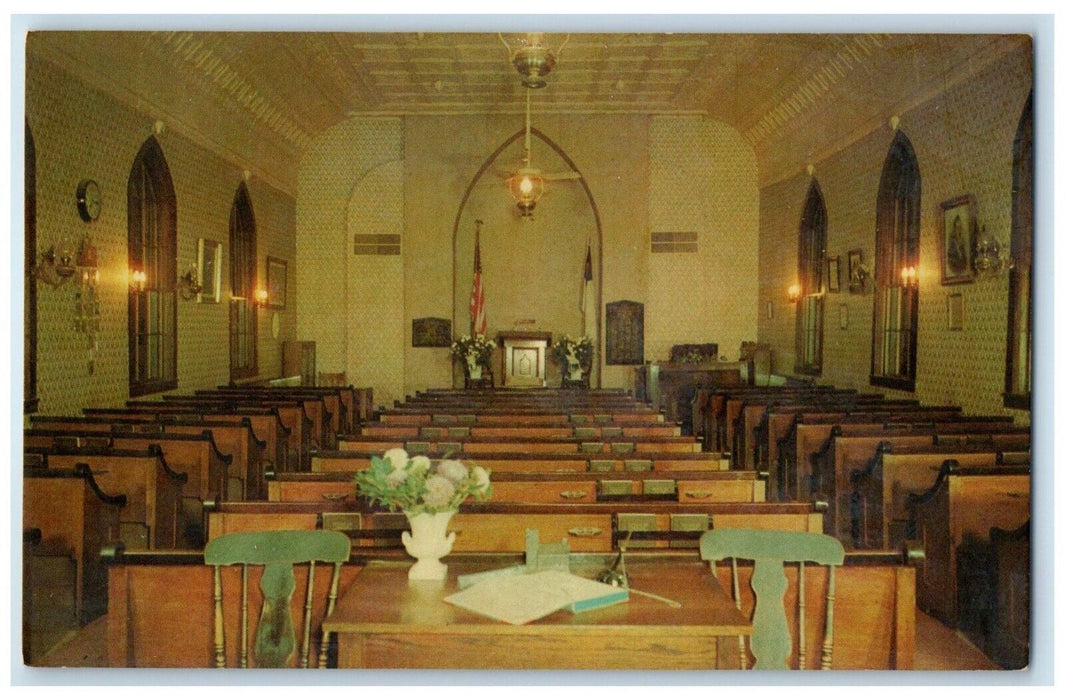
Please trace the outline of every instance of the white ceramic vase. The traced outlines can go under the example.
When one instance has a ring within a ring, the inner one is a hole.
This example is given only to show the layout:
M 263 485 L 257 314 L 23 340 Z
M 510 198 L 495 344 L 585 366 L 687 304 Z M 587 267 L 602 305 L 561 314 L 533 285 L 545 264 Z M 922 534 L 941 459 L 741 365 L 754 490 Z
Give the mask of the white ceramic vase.
M 401 533 L 401 540 L 407 552 L 417 560 L 410 568 L 407 576 L 412 580 L 441 580 L 446 577 L 447 565 L 440 562 L 440 558 L 450 553 L 456 533 L 447 531 L 448 524 L 455 511 L 443 511 L 435 513 L 406 514 L 411 530 Z
M 468 360 L 467 362 L 468 374 L 470 379 L 481 379 L 483 375 L 483 366 L 474 360 Z
M 567 365 L 568 377 L 571 380 L 578 381 L 583 378 L 583 368 L 578 364 L 573 365 Z

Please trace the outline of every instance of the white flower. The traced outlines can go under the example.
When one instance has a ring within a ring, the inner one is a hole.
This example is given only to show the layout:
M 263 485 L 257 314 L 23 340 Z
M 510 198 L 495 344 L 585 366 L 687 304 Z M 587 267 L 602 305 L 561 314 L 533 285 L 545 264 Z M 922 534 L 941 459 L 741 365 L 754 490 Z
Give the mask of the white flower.
M 450 480 L 439 475 L 434 474 L 427 478 L 425 484 L 425 493 L 423 499 L 426 507 L 431 508 L 439 508 L 448 504 L 455 492 L 455 486 Z
M 462 462 L 455 460 L 442 460 L 437 467 L 437 473 L 453 484 L 457 485 L 469 475 L 468 469 Z
M 474 484 L 475 488 L 479 490 L 483 489 L 489 485 L 489 474 L 484 468 L 476 464 L 471 471 L 471 478 Z
M 407 471 L 414 475 L 420 476 L 426 474 L 431 468 L 431 460 L 426 455 L 417 455 L 411 458 L 410 466 L 408 467 Z
M 409 458 L 408 454 L 403 448 L 398 447 L 387 450 L 382 457 L 391 463 L 393 470 L 406 469 Z

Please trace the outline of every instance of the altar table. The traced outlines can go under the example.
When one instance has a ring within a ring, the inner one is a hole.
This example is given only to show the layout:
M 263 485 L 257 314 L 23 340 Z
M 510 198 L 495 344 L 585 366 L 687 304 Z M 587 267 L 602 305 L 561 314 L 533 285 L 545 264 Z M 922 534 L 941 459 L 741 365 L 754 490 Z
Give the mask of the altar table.
M 371 562 L 360 572 L 322 628 L 336 634 L 339 668 L 490 669 L 697 669 L 738 668 L 738 634 L 750 635 L 751 627 L 711 573 L 707 564 L 699 561 L 631 562 L 626 566 L 632 588 L 657 594 L 681 603 L 680 608 L 631 592 L 628 601 L 578 614 L 563 610 L 525 625 L 510 625 L 451 605 L 442 600 L 456 590 L 456 576 L 499 568 L 490 561 L 450 563 L 446 582 L 407 581 L 408 562 Z M 573 573 L 593 578 L 604 564 L 570 565 Z

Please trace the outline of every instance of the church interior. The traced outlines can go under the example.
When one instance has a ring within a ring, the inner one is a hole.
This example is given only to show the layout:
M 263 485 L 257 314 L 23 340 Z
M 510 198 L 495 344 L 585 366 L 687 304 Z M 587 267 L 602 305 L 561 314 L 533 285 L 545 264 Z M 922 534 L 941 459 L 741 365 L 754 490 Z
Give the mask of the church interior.
M 25 261 L 22 445 L 22 653 L 25 666 L 208 668 L 215 665 L 458 668 L 768 668 L 777 651 L 768 635 L 788 637 L 780 668 L 964 671 L 1029 668 L 1032 655 L 1031 515 L 1035 138 L 1037 44 L 1030 33 L 566 32 L 291 30 L 223 31 L 156 28 L 149 30 L 30 30 L 24 37 L 24 92 L 12 101 L 24 123 Z M 417 598 L 408 520 L 385 495 L 367 502 L 363 481 L 402 449 L 405 460 L 390 476 L 461 462 L 471 498 L 455 506 L 445 575 L 511 566 L 619 571 L 627 601 L 597 611 L 556 611 L 515 638 L 444 602 Z M 279 531 L 289 536 L 292 614 L 258 618 L 269 576 L 242 589 L 226 541 Z M 839 544 L 841 556 L 780 568 L 787 613 L 768 621 L 737 582 L 757 581 L 770 538 L 800 561 L 805 534 Z M 291 655 L 265 648 L 278 629 L 295 639 Z M 335 567 L 305 558 L 336 546 L 343 550 Z M 388 576 L 398 577 L 393 599 L 376 598 Z M 493 492 L 483 503 L 474 483 L 483 473 Z M 704 612 L 704 586 L 725 603 Z M 740 539 L 761 554 L 734 554 Z

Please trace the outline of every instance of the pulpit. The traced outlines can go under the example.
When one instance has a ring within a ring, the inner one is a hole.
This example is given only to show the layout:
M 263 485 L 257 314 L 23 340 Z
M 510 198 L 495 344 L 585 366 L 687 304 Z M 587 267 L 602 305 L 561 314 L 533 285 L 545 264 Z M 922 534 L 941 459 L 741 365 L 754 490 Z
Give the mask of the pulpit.
M 498 344 L 502 353 L 502 365 L 503 371 L 502 386 L 511 387 L 546 387 L 546 362 L 547 348 L 551 342 L 551 333 L 532 331 L 501 331 L 498 335 Z

